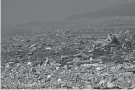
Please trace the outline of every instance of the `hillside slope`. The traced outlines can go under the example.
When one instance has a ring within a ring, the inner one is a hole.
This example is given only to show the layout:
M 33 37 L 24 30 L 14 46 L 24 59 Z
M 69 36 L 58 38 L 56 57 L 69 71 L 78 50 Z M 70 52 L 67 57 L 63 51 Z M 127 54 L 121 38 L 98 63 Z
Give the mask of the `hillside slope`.
M 120 4 L 110 7 L 104 9 L 98 10 L 94 12 L 89 12 L 82 14 L 73 15 L 66 18 L 66 20 L 75 20 L 87 18 L 98 18 L 101 17 L 99 18 L 104 17 L 121 16 L 135 16 L 135 11 L 134 13 L 135 7 L 135 2 L 131 3 L 128 3 Z

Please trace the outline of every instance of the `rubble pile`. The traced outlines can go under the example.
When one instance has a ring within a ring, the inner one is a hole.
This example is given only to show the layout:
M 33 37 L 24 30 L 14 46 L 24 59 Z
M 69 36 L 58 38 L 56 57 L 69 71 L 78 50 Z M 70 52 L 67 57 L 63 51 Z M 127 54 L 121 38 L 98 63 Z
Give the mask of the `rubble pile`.
M 19 35 L 13 37 L 7 38 L 3 38 L 1 43 L 2 43 L 1 48 L 2 52 L 1 53 L 1 81 L 3 89 L 39 89 L 43 88 L 50 89 L 75 89 L 79 88 L 84 89 L 92 89 L 127 88 L 135 88 L 135 34 L 127 30 L 126 32 L 120 34 L 116 34 L 112 33 L 107 35 L 109 36 L 103 39 L 91 36 L 91 35 L 76 35 L 77 30 L 62 29 L 64 30 L 57 30 L 48 34 L 41 32 L 36 32 Z

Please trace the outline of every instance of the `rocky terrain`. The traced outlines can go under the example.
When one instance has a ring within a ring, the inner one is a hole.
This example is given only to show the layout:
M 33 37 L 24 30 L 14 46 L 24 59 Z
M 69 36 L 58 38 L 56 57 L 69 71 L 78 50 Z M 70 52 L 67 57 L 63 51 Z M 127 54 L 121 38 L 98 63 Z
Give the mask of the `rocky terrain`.
M 10 37 L 2 38 L 1 43 L 1 83 L 2 89 L 106 89 L 135 88 L 135 27 L 123 27 L 115 33 L 111 30 L 115 29 L 113 27 L 109 32 L 111 33 L 105 33 L 101 32 L 105 29 L 103 29 L 100 31 L 98 30 L 98 35 L 94 35 L 97 31 L 94 29 L 90 30 L 86 29 L 85 30 L 81 29 L 74 29 L 70 28 L 60 29 L 53 31 L 47 33 L 43 31 L 38 32 L 34 31 L 30 33 L 25 33 L 19 34 L 15 36 Z M 101 36 L 99 35 L 103 33 L 104 34 Z

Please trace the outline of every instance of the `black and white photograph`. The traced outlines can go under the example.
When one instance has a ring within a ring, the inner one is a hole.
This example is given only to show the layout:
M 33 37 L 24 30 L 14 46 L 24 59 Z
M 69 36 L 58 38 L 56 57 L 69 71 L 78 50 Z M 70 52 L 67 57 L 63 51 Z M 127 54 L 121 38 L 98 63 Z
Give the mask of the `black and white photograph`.
M 135 89 L 135 0 L 1 0 L 1 66 L 1 89 L 32 89 L 59 89 L 66 89 L 64 90 L 72 89 L 93 90 L 102 89 L 100 90 L 109 89 L 125 89 L 123 90 Z

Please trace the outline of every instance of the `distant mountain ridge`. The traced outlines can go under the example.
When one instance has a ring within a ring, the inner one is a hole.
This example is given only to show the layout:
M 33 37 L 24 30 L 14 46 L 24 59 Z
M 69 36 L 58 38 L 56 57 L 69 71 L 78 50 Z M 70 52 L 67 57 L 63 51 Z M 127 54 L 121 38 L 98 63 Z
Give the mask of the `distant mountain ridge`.
M 95 18 L 104 17 L 119 16 L 135 16 L 135 2 L 131 2 L 133 3 L 128 3 L 120 4 L 110 7 L 103 9 L 93 12 L 89 12 L 82 14 L 73 15 L 66 18 L 66 20 L 74 20 L 86 18 Z

